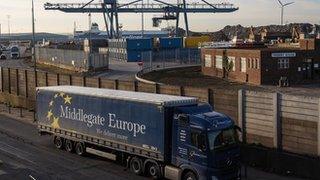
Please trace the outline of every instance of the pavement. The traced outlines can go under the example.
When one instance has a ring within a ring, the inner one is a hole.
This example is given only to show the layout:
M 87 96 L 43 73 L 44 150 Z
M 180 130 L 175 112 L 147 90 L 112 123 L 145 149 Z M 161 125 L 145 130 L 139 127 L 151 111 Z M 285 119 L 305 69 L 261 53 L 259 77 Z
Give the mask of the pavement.
M 82 157 L 67 152 L 62 150 L 57 150 L 52 143 L 52 138 L 48 136 L 39 136 L 35 124 L 30 123 L 31 121 L 24 122 L 22 119 L 18 120 L 4 115 L 0 115 L 0 180 L 23 179 L 61 179 L 72 180 L 93 179 L 97 180 L 102 179 L 134 179 L 138 180 L 147 178 L 134 175 L 124 167 L 114 162 L 94 156 Z M 272 174 L 248 167 L 248 177 L 243 179 L 256 180 L 300 180 L 295 178 L 283 177 L 278 175 Z
M 102 72 L 97 75 L 97 77 L 108 77 L 106 78 L 111 79 L 116 80 L 114 79 L 123 80 L 135 80 L 135 75 L 143 68 L 139 66 L 138 63 L 134 62 L 129 62 L 129 63 L 118 61 L 110 61 L 109 68 L 109 70 L 105 72 Z

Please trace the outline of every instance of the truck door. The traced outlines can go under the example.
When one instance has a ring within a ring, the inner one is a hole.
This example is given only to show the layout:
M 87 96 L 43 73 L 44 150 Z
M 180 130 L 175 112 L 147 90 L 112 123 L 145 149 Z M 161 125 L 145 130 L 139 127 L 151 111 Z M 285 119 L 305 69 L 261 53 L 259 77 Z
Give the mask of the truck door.
M 200 130 L 192 128 L 190 130 L 190 144 L 188 150 L 188 161 L 191 166 L 199 170 L 207 166 L 207 150 L 208 152 L 206 137 L 205 133 L 202 133 Z

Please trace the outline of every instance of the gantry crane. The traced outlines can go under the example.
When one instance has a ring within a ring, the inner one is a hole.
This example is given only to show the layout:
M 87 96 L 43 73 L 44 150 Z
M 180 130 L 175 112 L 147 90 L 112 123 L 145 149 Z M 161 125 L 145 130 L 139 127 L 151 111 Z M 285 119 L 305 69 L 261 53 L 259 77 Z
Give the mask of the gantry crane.
M 67 13 L 102 13 L 103 15 L 106 27 L 107 33 L 110 38 L 114 38 L 119 37 L 119 13 L 160 13 L 164 15 L 162 16 L 153 18 L 153 25 L 158 27 L 162 20 L 176 20 L 176 31 L 178 30 L 179 24 L 180 14 L 184 15 L 185 24 L 186 32 L 186 36 L 190 35 L 189 34 L 189 28 L 188 13 L 230 13 L 238 10 L 239 8 L 234 6 L 233 4 L 227 3 L 214 4 L 210 3 L 206 0 L 199 0 L 202 2 L 192 3 L 187 3 L 186 0 L 177 0 L 177 3 L 171 3 L 165 2 L 161 0 L 147 0 L 147 3 L 144 3 L 144 0 L 135 0 L 128 3 L 121 4 L 116 0 L 103 0 L 102 3 L 94 3 L 93 4 L 94 0 L 92 0 L 87 3 L 46 3 L 44 6 L 45 10 L 58 10 Z

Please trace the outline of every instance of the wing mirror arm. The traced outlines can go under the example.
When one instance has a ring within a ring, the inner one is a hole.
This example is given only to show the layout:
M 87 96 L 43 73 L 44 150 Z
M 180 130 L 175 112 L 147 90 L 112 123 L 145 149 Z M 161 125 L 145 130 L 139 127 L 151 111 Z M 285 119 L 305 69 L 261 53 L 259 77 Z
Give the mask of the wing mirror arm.
M 235 129 L 240 132 L 242 133 L 242 130 L 239 126 L 235 125 Z

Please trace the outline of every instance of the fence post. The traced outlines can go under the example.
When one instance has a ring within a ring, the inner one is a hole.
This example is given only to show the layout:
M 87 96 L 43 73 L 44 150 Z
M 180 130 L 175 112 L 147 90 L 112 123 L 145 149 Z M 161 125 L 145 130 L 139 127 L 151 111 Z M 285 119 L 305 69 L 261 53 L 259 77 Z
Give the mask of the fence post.
M 60 83 L 60 74 L 58 72 L 56 75 L 56 79 L 57 81 L 56 82 L 59 87 Z
M 155 92 L 156 94 L 160 94 L 160 86 L 157 82 L 155 85 Z
M 69 75 L 69 84 L 71 87 L 73 83 L 72 82 L 72 75 Z
M 101 88 L 101 77 L 100 77 L 97 79 L 98 83 L 97 81 L 98 85 L 98 88 Z
M 114 89 L 117 90 L 118 90 L 119 86 L 119 80 L 117 79 L 115 80 L 114 81 Z
M 180 96 L 185 96 L 185 90 L 184 86 L 180 86 Z
M 273 107 L 274 131 L 274 147 L 281 151 L 282 147 L 282 130 L 281 125 L 282 127 L 281 119 L 279 115 L 280 108 L 279 99 L 279 93 L 274 93 L 273 96 Z
M 11 93 L 11 70 L 12 69 L 8 68 L 8 89 L 10 95 Z
M 241 90 L 238 91 L 238 116 L 239 120 L 238 120 L 240 128 L 241 126 L 242 132 L 242 141 L 243 143 L 247 143 L 246 136 L 246 127 L 245 110 L 245 91 L 241 89 Z
M 25 81 L 25 97 L 27 98 L 29 96 L 28 89 L 29 89 L 28 86 L 28 71 L 26 70 L 24 71 Z
M 19 96 L 19 73 L 17 68 L 16 71 L 16 95 Z
M 135 80 L 133 83 L 135 84 L 133 84 L 134 86 L 134 91 L 137 92 L 138 92 L 138 81 Z
M 319 102 L 318 106 L 318 110 L 319 112 L 318 111 L 319 116 L 318 127 L 318 156 L 320 156 L 320 99 L 319 97 L 318 104 Z
M 48 72 L 45 72 L 45 85 L 48 86 L 49 85 L 48 78 Z
M 4 85 L 3 80 L 4 80 L 3 75 L 3 67 L 0 67 L 1 75 L 1 92 L 4 92 L 4 88 L 3 83 Z
M 209 88 L 208 91 L 208 102 L 213 108 L 214 110 L 214 100 L 213 97 L 214 99 L 214 94 L 213 90 Z
M 86 87 L 86 83 L 87 85 L 86 81 L 86 77 L 84 75 L 82 81 L 83 81 L 82 85 L 83 83 L 83 87 Z

